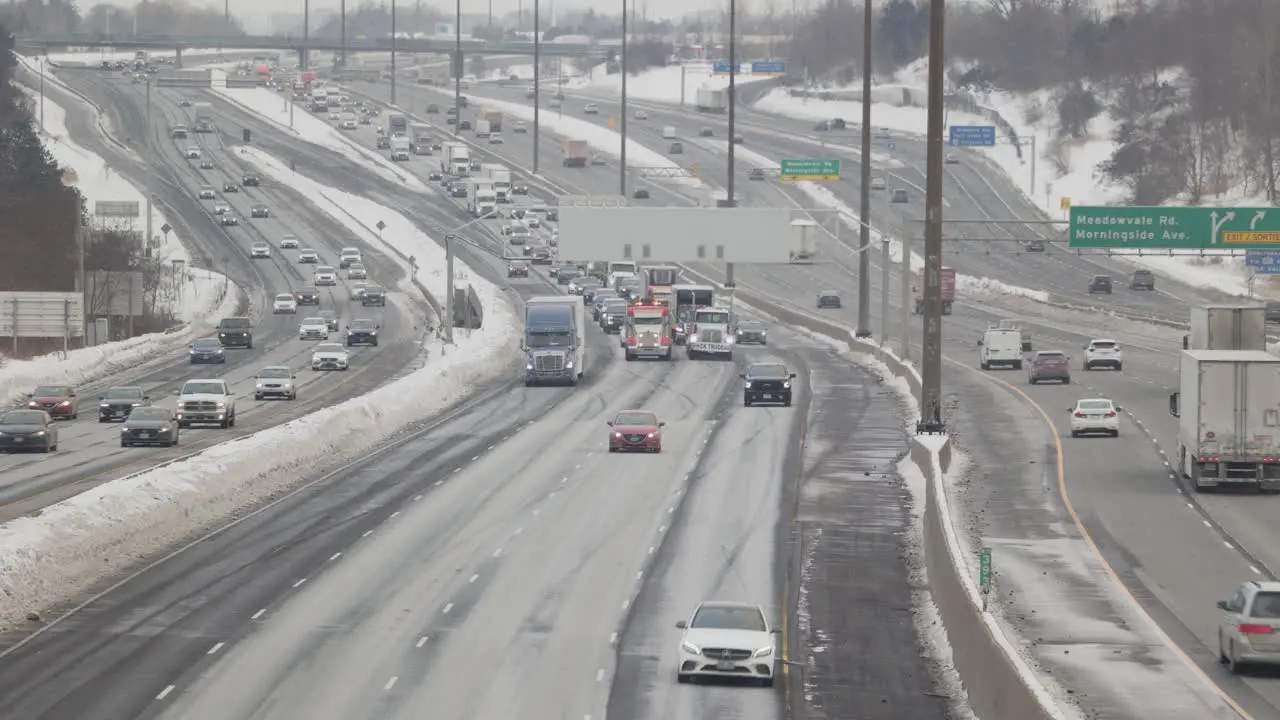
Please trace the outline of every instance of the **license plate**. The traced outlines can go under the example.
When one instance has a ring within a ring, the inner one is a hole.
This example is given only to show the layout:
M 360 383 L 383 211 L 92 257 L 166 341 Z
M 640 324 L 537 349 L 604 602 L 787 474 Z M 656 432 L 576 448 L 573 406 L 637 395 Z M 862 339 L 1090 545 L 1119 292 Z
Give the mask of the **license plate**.
M 735 667 L 735 663 L 728 661 L 721 661 L 716 664 L 716 669 L 720 671 L 732 671 Z
M 15 437 L 14 440 L 15 443 L 21 443 L 25 441 L 25 438 L 19 437 Z
M 144 431 L 139 433 L 139 436 L 144 438 L 148 438 L 152 437 L 152 433 Z
M 768 393 L 766 393 L 761 396 L 765 399 L 772 399 L 772 394 Z

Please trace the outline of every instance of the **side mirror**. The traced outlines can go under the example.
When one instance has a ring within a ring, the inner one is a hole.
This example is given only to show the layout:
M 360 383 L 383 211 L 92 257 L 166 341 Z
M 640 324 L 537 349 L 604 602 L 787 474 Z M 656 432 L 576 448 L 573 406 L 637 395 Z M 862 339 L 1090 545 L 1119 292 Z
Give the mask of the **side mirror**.
M 666 424 L 665 421 L 660 421 L 658 424 L 659 427 L 665 427 Z
M 615 426 L 614 425 L 614 422 L 612 421 L 607 421 L 606 424 L 611 427 Z
M 181 394 L 181 390 L 176 388 L 173 392 L 174 397 L 175 396 L 180 396 Z
M 291 379 L 296 379 L 297 377 L 297 375 L 295 374 L 291 374 Z
M 227 397 L 234 397 L 236 394 L 233 392 L 228 392 L 226 393 Z
M 984 341 L 983 340 L 979 340 L 978 342 L 977 340 L 977 346 L 981 347 L 984 345 Z
M 188 345 L 189 350 L 190 349 L 194 349 L 194 345 Z
M 1224 600 L 1220 600 L 1216 602 L 1216 607 L 1220 609 L 1228 612 L 1230 608 L 1228 602 Z
M 1169 395 L 1169 411 L 1172 416 L 1176 417 L 1180 417 L 1180 392 L 1176 392 Z
M 746 377 L 746 374 L 744 373 L 739 373 L 739 377 L 743 379 L 747 378 Z
M 679 629 L 687 629 L 687 622 L 683 620 L 676 622 L 675 627 Z
M 1123 407 L 1119 406 L 1116 406 L 1115 409 L 1116 412 L 1123 412 Z
M 791 373 L 789 373 L 789 379 L 795 379 L 797 376 L 797 374 L 793 372 Z
M 142 399 L 148 401 L 149 401 L 152 399 L 150 395 L 144 395 Z
M 530 349 L 529 348 L 526 343 L 522 341 L 520 344 L 520 348 L 522 351 L 526 352 Z

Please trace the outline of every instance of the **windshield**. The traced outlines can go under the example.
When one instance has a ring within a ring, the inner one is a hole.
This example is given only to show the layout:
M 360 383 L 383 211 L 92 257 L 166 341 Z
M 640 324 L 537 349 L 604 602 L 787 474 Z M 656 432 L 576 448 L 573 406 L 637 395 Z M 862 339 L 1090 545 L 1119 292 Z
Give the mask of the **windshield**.
M 756 321 L 746 321 L 739 323 L 739 330 L 754 331 L 762 330 L 765 328 L 764 324 Z
M 1083 410 L 1112 410 L 1113 406 L 1111 400 L 1080 400 L 1076 409 Z
M 318 294 L 318 289 L 311 287 L 306 287 L 298 290 L 297 294 L 310 295 Z
M 615 299 L 610 299 L 605 302 L 604 308 L 606 312 L 615 313 L 624 313 L 629 306 L 627 300 Z
M 614 421 L 615 426 L 656 426 L 658 422 L 655 414 L 648 412 L 624 412 L 618 414 Z
M 680 305 L 705 306 L 714 304 L 714 292 L 711 290 L 680 290 L 676 292 L 677 303 Z
M 782 379 L 789 377 L 789 371 L 785 365 L 777 364 L 759 364 L 748 367 L 748 377 L 764 379 Z
M 376 329 L 376 324 L 374 321 L 365 319 L 360 319 L 356 320 L 353 320 L 350 325 L 350 329 L 355 330 L 371 330 Z
M 315 269 L 317 273 L 330 273 L 334 272 L 334 268 L 329 266 L 319 266 Z
M 664 320 L 664 316 L 632 316 L 632 324 L 638 326 L 661 326 Z
M 754 631 L 761 632 L 767 631 L 767 626 L 761 612 L 757 608 L 734 606 L 704 606 L 698 610 L 690 624 L 690 628 L 699 628 Z
M 32 395 L 36 397 L 69 397 L 71 393 L 71 388 L 67 386 L 40 386 L 33 391 Z
M 292 369 L 285 367 L 267 367 L 259 371 L 258 378 L 266 378 L 287 379 L 292 376 Z
M 7 425 L 45 425 L 45 413 L 41 411 L 24 410 L 7 412 L 0 417 L 0 424 Z
M 598 304 L 606 300 L 618 296 L 615 290 L 607 288 L 602 288 L 595 292 L 594 297 Z
M 1062 363 L 1066 361 L 1065 355 L 1061 353 L 1042 353 L 1036 358 L 1036 362 L 1040 362 L 1053 364 Z
M 220 382 L 193 381 L 185 383 L 180 394 L 185 395 L 208 394 L 220 395 L 225 393 L 225 386 Z
M 129 417 L 129 422 L 140 421 L 165 421 L 169 420 L 169 410 L 161 408 L 138 408 L 131 413 Z
M 225 318 L 220 322 L 220 327 L 224 329 L 235 329 L 248 328 L 251 326 L 250 321 L 246 318 Z
M 532 348 L 566 348 L 572 346 L 572 337 L 570 332 L 553 331 L 555 332 L 532 332 L 527 335 L 527 345 Z
M 294 301 L 293 295 L 287 294 L 279 294 L 275 297 L 277 301 L 283 301 L 290 302 Z
M 381 294 L 385 291 L 381 288 L 376 286 L 370 286 L 366 288 L 366 295 L 371 294 Z
M 198 339 L 193 343 L 193 347 L 197 349 L 214 349 L 222 347 L 218 340 L 210 339 Z
M 131 399 L 133 400 L 140 399 L 144 396 L 141 388 L 114 388 L 108 390 L 104 395 L 104 399 Z
M 304 320 L 302 324 L 304 326 L 327 326 L 327 323 L 325 319 L 320 317 L 312 317 Z
M 729 316 L 727 312 L 697 312 L 695 315 L 695 322 L 701 324 L 729 324 Z
M 315 346 L 315 352 L 324 353 L 344 353 L 345 351 L 342 345 L 335 343 L 321 343 Z

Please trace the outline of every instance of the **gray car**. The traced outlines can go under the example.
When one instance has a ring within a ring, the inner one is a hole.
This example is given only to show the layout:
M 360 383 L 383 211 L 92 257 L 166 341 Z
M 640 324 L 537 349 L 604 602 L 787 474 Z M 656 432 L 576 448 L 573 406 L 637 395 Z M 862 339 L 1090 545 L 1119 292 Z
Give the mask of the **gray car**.
M 1034 385 L 1046 381 L 1054 381 L 1064 384 L 1070 384 L 1069 357 L 1061 351 L 1037 351 L 1031 361 L 1029 367 L 1029 382 Z
M 179 445 L 179 424 L 172 410 L 159 407 L 139 407 L 131 413 L 121 430 L 121 447 L 146 446 L 155 445 L 172 447 Z
M 49 414 L 43 410 L 13 410 L 0 415 L 0 452 L 22 452 L 27 451 L 49 453 L 58 450 L 58 430 Z
M 608 334 L 620 333 L 622 328 L 626 321 L 626 317 L 629 304 L 626 300 L 618 298 L 606 300 L 602 308 L 599 319 L 602 330 Z

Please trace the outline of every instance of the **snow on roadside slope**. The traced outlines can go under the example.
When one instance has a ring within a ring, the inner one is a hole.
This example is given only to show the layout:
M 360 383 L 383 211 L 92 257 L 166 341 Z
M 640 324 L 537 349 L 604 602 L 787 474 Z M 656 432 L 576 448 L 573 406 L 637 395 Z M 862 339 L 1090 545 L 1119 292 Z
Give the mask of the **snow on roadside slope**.
M 188 324 L 177 332 L 149 334 L 129 339 L 71 351 L 64 357 L 59 353 L 27 360 L 8 360 L 0 369 L 0 402 L 14 400 L 40 384 L 64 384 L 81 385 L 105 378 L 186 346 L 194 335 L 208 331 L 211 319 L 234 313 L 240 297 L 239 289 L 218 273 L 191 267 L 189 255 L 176 234 L 171 234 L 169 241 L 158 250 L 166 260 L 182 260 L 186 268 L 185 277 L 170 279 L 178 296 L 178 313 Z M 109 200 L 144 201 L 143 194 L 123 177 L 111 170 L 103 158 L 73 143 L 66 125 L 66 110 L 45 96 L 43 102 L 45 127 L 44 146 L 61 166 L 73 169 L 78 177 L 77 187 L 88 201 Z M 156 229 L 166 222 L 159 211 L 152 213 Z M 22 92 L 33 95 L 28 87 L 16 85 Z
M 414 191 L 426 193 L 429 189 L 417 177 L 404 171 L 381 154 L 352 140 L 319 116 L 312 114 L 304 104 L 293 103 L 282 96 L 263 88 L 228 88 L 214 77 L 212 91 L 227 101 L 280 127 L 299 136 L 303 140 L 337 152 L 384 178 Z
M 684 82 L 684 101 L 688 104 L 695 103 L 698 88 L 724 89 L 728 87 L 729 76 L 711 74 L 712 66 L 708 62 L 683 66 L 677 65 L 650 69 L 627 77 L 627 97 L 666 103 L 678 103 L 682 101 L 681 90 L 682 75 Z M 582 89 L 602 91 L 617 94 L 621 93 L 621 75 L 617 73 L 607 74 L 603 63 L 594 68 Z M 736 86 L 775 78 L 770 76 L 741 73 L 736 79 Z
M 62 604 L 101 579 L 242 509 L 265 501 L 330 466 L 365 452 L 410 424 L 422 420 L 459 401 L 488 381 L 511 368 L 518 334 L 515 313 L 498 288 L 485 282 L 459 260 L 456 269 L 468 275 L 484 307 L 484 327 L 460 335 L 448 352 L 435 345 L 421 369 L 359 397 L 235 441 L 218 444 L 185 461 L 113 481 L 45 509 L 39 517 L 20 518 L 0 526 L 0 626 L 21 621 L 27 612 L 45 612 Z M 444 250 L 395 211 L 322 185 L 288 170 L 279 160 L 254 149 L 243 155 L 276 181 L 289 182 L 300 192 L 324 199 L 318 206 L 349 230 L 377 243 L 367 228 L 379 220 L 387 223 L 381 243 L 419 257 L 419 279 L 433 292 L 443 293 Z

